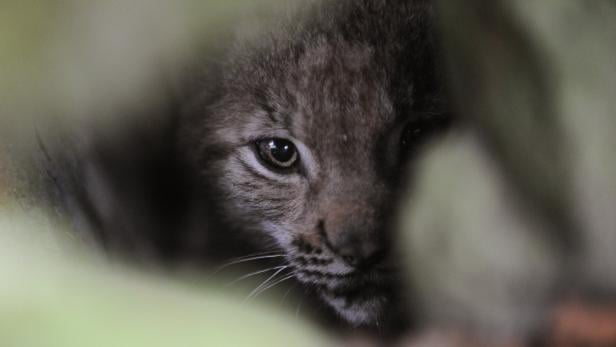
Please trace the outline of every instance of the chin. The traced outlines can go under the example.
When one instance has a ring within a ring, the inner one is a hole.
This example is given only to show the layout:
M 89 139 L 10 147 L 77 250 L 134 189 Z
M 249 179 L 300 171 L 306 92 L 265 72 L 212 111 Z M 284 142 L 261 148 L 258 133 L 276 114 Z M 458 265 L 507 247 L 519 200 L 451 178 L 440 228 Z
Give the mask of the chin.
M 384 320 L 384 316 L 391 306 L 393 293 L 391 291 L 391 287 L 375 281 L 355 280 L 349 280 L 331 287 L 322 287 L 319 291 L 319 295 L 340 317 L 353 326 L 363 326 L 367 327 L 372 326 L 377 326 Z
M 322 299 L 335 310 L 338 315 L 350 324 L 354 326 L 377 326 L 383 318 L 389 300 L 385 295 L 368 298 L 360 298 L 351 302 L 346 298 L 333 296 L 329 293 L 326 292 L 321 294 Z

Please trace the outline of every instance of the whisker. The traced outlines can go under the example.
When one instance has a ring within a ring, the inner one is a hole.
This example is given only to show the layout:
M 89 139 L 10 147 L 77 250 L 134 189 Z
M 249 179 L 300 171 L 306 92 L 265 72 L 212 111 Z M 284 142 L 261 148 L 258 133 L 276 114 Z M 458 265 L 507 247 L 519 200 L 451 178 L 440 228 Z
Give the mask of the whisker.
M 281 283 L 294 277 L 295 275 L 296 274 L 292 274 L 278 280 L 273 283 L 269 284 L 268 286 L 264 287 L 253 296 L 254 297 L 255 297 L 261 294 L 267 290 Z
M 283 296 L 280 302 L 280 305 L 283 306 L 287 298 L 287 297 L 291 291 L 294 287 L 295 286 L 291 286 L 286 292 Z
M 275 251 L 257 252 L 253 253 L 231 259 L 231 261 L 233 261 L 240 260 L 257 256 L 270 255 L 275 255 L 284 254 L 279 251 Z
M 278 270 L 264 281 L 249 294 L 244 300 L 245 301 L 251 298 L 256 293 L 264 286 L 270 281 L 274 278 L 281 272 L 287 268 L 288 268 L 288 266 L 284 266 Z
M 257 271 L 247 274 L 244 275 L 226 284 L 225 287 L 228 286 L 232 285 L 242 280 L 259 274 L 270 271 L 286 267 L 288 266 L 275 266 L 277 267 L 273 267 Z
M 213 272 L 213 276 L 214 275 L 226 268 L 230 267 L 230 266 L 242 263 L 259 260 L 263 259 L 267 259 L 285 257 L 285 254 L 270 254 L 272 255 L 267 255 L 257 256 L 247 257 L 235 260 L 219 267 Z
M 303 303 L 303 298 L 300 298 L 300 300 L 297 306 L 295 313 L 295 318 L 297 319 L 299 318 L 299 314 Z

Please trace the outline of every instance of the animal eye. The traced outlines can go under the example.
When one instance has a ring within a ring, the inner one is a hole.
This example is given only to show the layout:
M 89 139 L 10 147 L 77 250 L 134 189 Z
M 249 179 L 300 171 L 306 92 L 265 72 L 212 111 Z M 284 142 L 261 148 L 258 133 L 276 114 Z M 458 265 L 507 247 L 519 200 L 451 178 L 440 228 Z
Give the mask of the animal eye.
M 259 157 L 266 163 L 278 169 L 288 169 L 294 166 L 298 160 L 298 153 L 294 144 L 288 140 L 277 138 L 262 140 L 256 142 L 257 150 Z
M 429 141 L 433 136 L 441 132 L 445 131 L 449 124 L 449 117 L 435 117 L 431 118 L 414 120 L 406 124 L 401 134 L 400 143 L 400 152 L 403 157 L 408 157 L 420 150 L 425 143 Z

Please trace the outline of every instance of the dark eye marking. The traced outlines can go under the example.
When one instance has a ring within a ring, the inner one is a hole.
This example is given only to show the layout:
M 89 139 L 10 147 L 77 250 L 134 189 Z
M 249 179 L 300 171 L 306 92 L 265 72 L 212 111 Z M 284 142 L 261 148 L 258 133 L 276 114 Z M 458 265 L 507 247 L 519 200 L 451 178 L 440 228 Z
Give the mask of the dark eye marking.
M 255 144 L 257 153 L 262 162 L 264 162 L 269 168 L 277 170 L 288 170 L 293 168 L 298 164 L 299 156 L 297 149 L 291 141 L 280 138 L 272 138 L 255 141 Z

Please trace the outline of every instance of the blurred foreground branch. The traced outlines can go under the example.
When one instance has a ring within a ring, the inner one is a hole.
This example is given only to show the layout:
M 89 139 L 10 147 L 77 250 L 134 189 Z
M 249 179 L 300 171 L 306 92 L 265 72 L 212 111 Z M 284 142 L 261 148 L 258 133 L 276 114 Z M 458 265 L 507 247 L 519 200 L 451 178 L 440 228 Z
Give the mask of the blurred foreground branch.
M 457 324 L 496 336 L 530 336 L 548 321 L 550 308 L 564 295 L 575 293 L 589 300 L 614 297 L 616 288 L 616 158 L 612 153 L 616 145 L 616 101 L 613 96 L 616 85 L 616 71 L 613 67 L 613 58 L 616 54 L 616 5 L 611 1 L 441 1 L 439 7 L 448 73 L 458 112 L 467 123 L 465 134 L 450 139 L 427 158 L 417 184 L 417 190 L 407 205 L 409 213 L 403 216 L 403 234 L 412 285 L 420 295 L 425 317 L 439 324 Z

